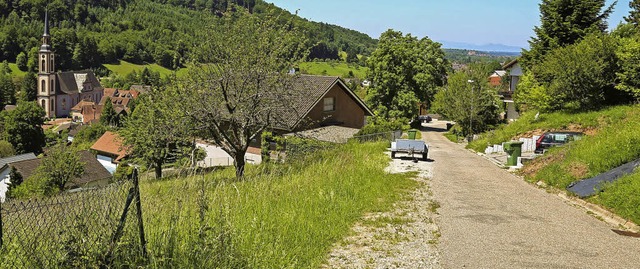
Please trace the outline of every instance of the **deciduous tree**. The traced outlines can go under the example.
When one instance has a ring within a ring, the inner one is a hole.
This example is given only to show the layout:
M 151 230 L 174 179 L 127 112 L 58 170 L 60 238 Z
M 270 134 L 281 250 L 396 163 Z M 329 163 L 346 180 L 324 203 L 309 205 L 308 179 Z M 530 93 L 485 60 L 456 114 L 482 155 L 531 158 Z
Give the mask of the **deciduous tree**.
M 398 31 L 388 30 L 381 35 L 378 47 L 368 59 L 367 64 L 369 68 L 368 76 L 374 84 L 369 88 L 367 99 L 368 103 L 374 110 L 377 115 L 384 118 L 411 118 L 417 115 L 419 102 L 426 102 L 428 106 L 433 99 L 437 88 L 445 84 L 448 63 L 440 44 L 432 41 L 428 38 L 419 39 L 410 35 L 404 35 Z
M 50 195 L 65 189 L 66 184 L 75 178 L 80 177 L 84 172 L 84 163 L 80 161 L 80 157 L 75 149 L 68 147 L 63 143 L 58 143 L 58 144 L 50 148 L 46 156 L 42 160 L 41 164 L 38 168 L 40 174 L 46 178 L 45 194 Z
M 495 90 L 488 85 L 485 73 L 480 71 L 470 72 L 457 72 L 449 76 L 447 85 L 439 90 L 435 97 L 433 104 L 433 110 L 447 118 L 458 123 L 462 129 L 465 136 L 474 133 L 482 132 L 499 123 L 502 110 L 499 98 Z
M 146 165 L 154 167 L 155 174 L 156 178 L 162 178 L 162 168 L 169 158 L 190 154 L 194 146 L 191 140 L 192 136 L 191 133 L 193 129 L 190 122 L 186 121 L 183 110 L 177 107 L 181 104 L 176 104 L 178 92 L 171 89 L 167 89 L 161 92 L 153 92 L 148 95 L 141 96 L 140 102 L 136 109 L 125 121 L 124 126 L 118 133 L 124 138 L 124 144 L 130 146 L 131 154 L 136 157 L 142 159 Z
M 185 91 L 177 102 L 186 108 L 187 115 L 194 124 L 202 137 L 213 141 L 234 158 L 237 178 L 243 178 L 245 165 L 245 155 L 251 141 L 257 138 L 264 130 L 282 121 L 283 112 L 293 109 L 288 103 L 294 95 L 292 84 L 294 77 L 287 74 L 287 70 L 293 66 L 295 60 L 300 58 L 302 43 L 298 33 L 275 23 L 274 20 L 258 20 L 252 16 L 241 15 L 235 18 L 226 16 L 222 31 L 210 31 L 206 33 L 199 58 L 207 64 L 193 66 L 192 72 L 184 83 Z
M 8 112 L 7 113 L 4 119 L 4 135 L 7 141 L 12 144 L 17 153 L 24 153 L 33 152 L 37 154 L 42 153 L 42 148 L 45 144 L 45 137 L 42 127 L 44 121 L 45 111 L 34 102 L 19 102 L 16 109 Z
M 609 104 L 623 102 L 627 99 L 619 95 L 620 91 L 615 90 L 614 85 L 618 68 L 616 52 L 618 41 L 606 34 L 592 34 L 576 44 L 553 50 L 545 58 L 543 62 L 532 69 L 536 79 L 546 90 L 546 95 L 550 97 L 548 105 L 549 110 L 567 109 L 574 110 L 587 110 L 596 108 Z

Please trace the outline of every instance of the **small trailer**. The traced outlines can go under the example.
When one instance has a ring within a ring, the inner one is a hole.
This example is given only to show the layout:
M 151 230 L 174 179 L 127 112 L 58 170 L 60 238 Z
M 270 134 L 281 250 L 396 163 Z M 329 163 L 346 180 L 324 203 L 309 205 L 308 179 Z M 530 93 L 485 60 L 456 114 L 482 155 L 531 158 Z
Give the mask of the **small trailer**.
M 428 159 L 428 145 L 424 142 L 426 141 L 418 140 L 401 139 L 397 139 L 393 142 L 391 142 L 391 157 L 395 159 L 397 153 L 399 152 L 406 153 L 415 159 L 414 154 L 422 154 L 422 160 L 427 161 Z

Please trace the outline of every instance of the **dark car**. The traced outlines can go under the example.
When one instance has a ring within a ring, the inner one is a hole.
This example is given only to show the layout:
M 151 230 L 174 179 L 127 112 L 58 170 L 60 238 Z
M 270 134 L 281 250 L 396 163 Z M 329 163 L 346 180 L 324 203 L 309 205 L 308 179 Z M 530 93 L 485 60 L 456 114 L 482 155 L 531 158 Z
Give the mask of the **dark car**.
M 538 154 L 544 153 L 548 148 L 559 145 L 562 145 L 571 141 L 578 140 L 585 134 L 578 132 L 564 132 L 561 131 L 557 132 L 548 132 L 543 134 L 536 142 L 536 148 L 534 152 Z
M 432 117 L 428 115 L 421 115 L 417 117 L 417 121 L 424 123 L 428 123 L 432 121 Z

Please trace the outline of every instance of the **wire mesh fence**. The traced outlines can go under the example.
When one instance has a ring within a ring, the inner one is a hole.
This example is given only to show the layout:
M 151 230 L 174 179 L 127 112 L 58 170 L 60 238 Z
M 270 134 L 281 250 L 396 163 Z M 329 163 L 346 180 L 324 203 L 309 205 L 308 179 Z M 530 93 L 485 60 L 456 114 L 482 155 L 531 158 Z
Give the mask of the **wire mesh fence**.
M 377 133 L 358 136 L 355 136 L 351 139 L 360 142 L 365 142 L 386 141 L 393 141 L 402 137 L 402 133 L 401 129 L 396 131 Z
M 134 171 L 131 179 L 111 184 L 105 187 L 85 190 L 40 199 L 20 200 L 8 200 L 0 205 L 0 268 L 92 268 L 121 267 L 128 264 L 138 264 L 146 255 L 146 251 L 138 182 L 137 171 Z

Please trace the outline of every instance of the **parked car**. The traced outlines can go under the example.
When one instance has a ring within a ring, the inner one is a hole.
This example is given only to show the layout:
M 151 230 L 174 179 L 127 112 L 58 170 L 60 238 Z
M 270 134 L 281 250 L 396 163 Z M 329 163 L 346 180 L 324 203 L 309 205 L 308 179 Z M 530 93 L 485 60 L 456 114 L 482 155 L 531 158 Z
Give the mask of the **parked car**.
M 562 145 L 569 142 L 581 139 L 584 134 L 580 132 L 565 132 L 559 131 L 561 132 L 548 132 L 543 134 L 536 142 L 536 148 L 534 152 L 538 154 L 542 154 L 549 148 L 555 146 Z
M 417 117 L 417 121 L 424 123 L 428 123 L 432 121 L 432 120 L 431 116 L 427 115 L 421 115 Z

